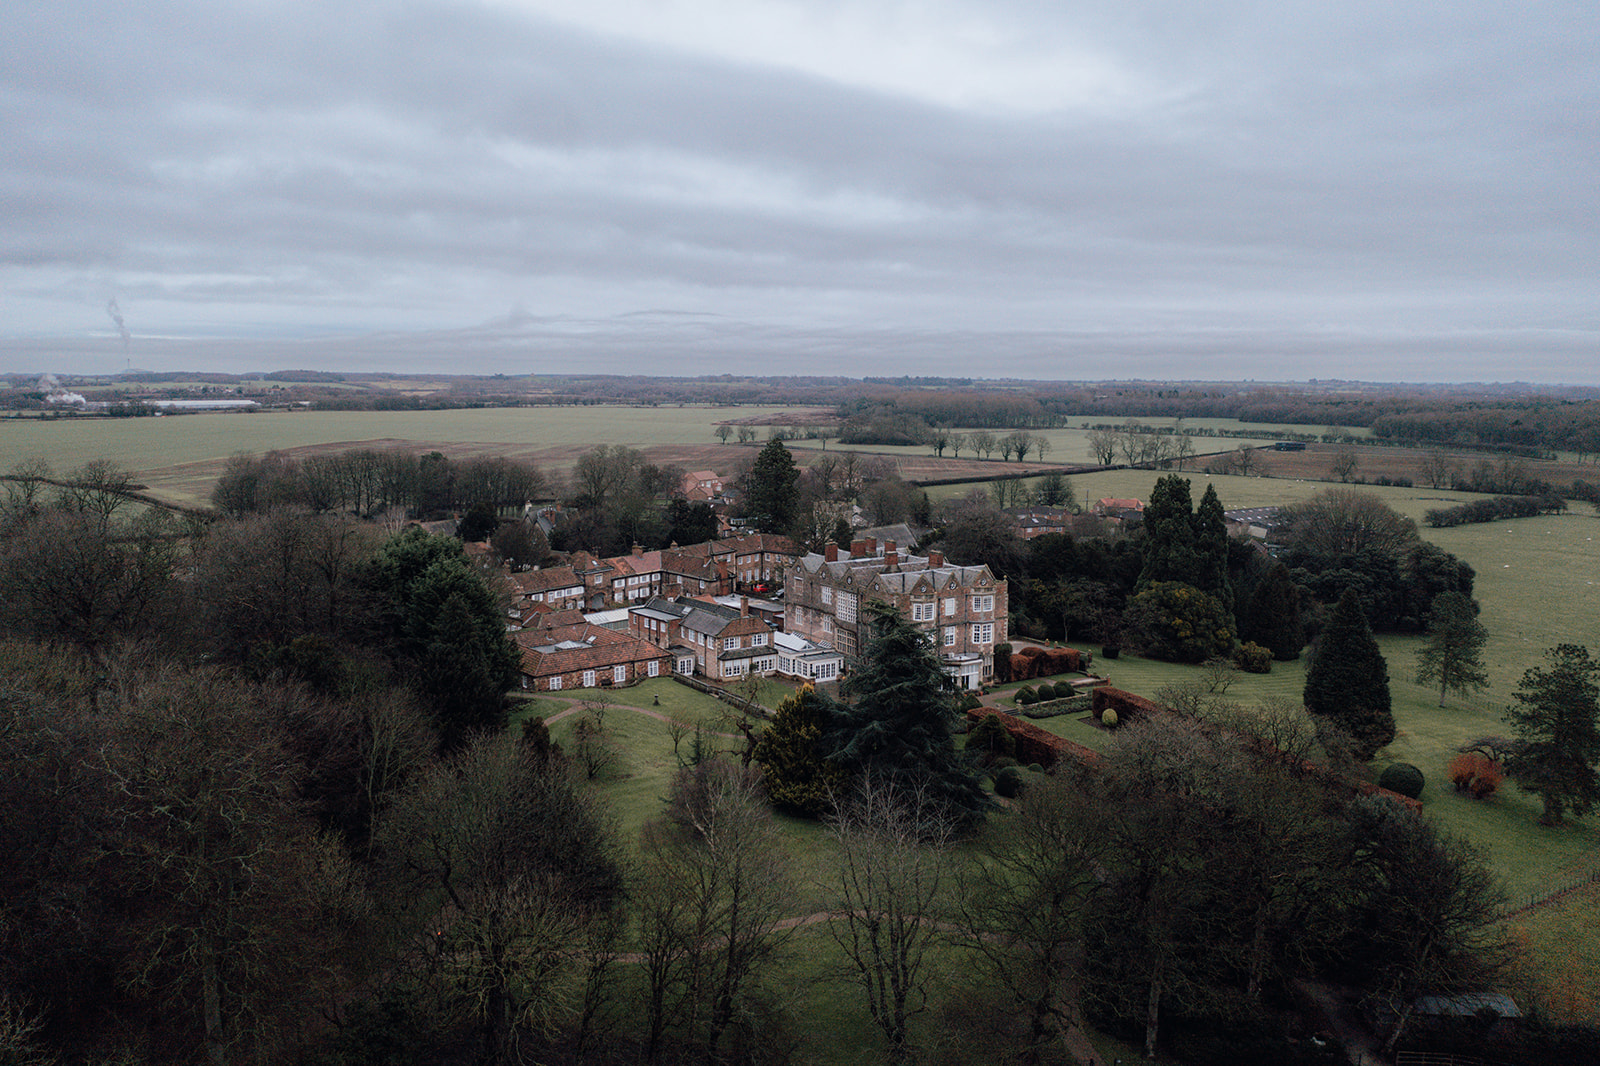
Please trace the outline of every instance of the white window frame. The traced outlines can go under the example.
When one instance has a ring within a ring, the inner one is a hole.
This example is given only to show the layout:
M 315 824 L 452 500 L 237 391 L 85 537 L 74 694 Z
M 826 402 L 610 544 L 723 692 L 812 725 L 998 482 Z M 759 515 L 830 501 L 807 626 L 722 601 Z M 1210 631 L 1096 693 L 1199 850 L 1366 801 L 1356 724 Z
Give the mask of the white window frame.
M 943 612 L 945 617 L 953 617 L 957 612 L 958 597 L 945 597 L 943 603 L 944 607 Z
M 658 660 L 650 660 L 647 665 L 647 677 L 654 678 L 659 676 L 659 668 L 660 664 Z
M 750 646 L 755 647 L 759 647 L 766 646 L 767 642 L 767 635 L 764 633 L 755 633 L 750 636 Z
M 913 622 L 920 622 L 933 621 L 936 616 L 936 605 L 932 602 L 913 602 L 911 618 Z
M 971 623 L 971 640 L 973 644 L 993 644 L 993 633 L 994 625 L 991 621 L 981 623 Z
M 821 589 L 820 599 L 822 604 L 830 606 L 833 602 L 833 591 L 831 586 L 824 585 Z
M 722 645 L 722 650 L 726 651 L 737 650 L 739 647 L 739 640 L 738 636 L 732 636 L 723 638 Z
M 943 632 L 943 645 L 946 647 L 953 647 L 958 644 L 957 626 L 945 626 Z
M 597 683 L 596 671 L 592 669 L 583 670 L 581 687 L 590 688 L 595 687 Z
M 549 678 L 547 687 L 549 691 L 556 691 L 561 690 L 563 678 L 559 673 Z
M 620 664 L 613 667 L 613 684 L 622 684 L 626 682 L 627 678 L 627 668 L 626 664 Z
M 994 608 L 994 597 L 991 593 L 984 595 L 974 595 L 972 598 L 972 610 L 977 613 L 993 612 Z

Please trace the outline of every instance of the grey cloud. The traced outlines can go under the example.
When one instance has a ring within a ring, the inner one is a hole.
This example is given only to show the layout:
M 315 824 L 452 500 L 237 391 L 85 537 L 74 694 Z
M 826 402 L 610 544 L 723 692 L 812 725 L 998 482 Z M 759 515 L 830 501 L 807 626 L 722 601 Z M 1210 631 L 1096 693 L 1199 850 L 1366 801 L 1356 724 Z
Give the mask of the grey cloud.
M 1596 340 L 1591 277 L 1597 252 L 1595 24 L 1580 5 L 1326 8 L 1138 3 L 1111 15 L 1014 9 L 1047 36 L 1073 24 L 1161 92 L 1096 113 L 978 114 L 809 76 L 608 38 L 478 5 L 83 5 L 19 12 L 17 32 L 0 44 L 0 185 L 10 218 L 0 235 L 0 291 L 12 293 L 0 338 L 0 367 L 46 354 L 120 364 L 122 353 L 85 344 L 114 296 L 138 333 L 235 333 L 264 322 L 335 359 L 375 367 L 390 349 L 423 366 L 445 336 L 490 366 L 520 343 L 532 358 L 556 342 L 538 332 L 454 328 L 524 304 L 549 318 L 603 322 L 582 342 L 583 359 L 624 362 L 654 342 L 661 370 L 723 369 L 756 346 L 791 360 L 819 360 L 860 343 L 856 370 L 873 357 L 919 361 L 905 372 L 958 371 L 998 344 L 1029 365 L 1084 377 L 1051 354 L 1102 347 L 1171 378 L 1198 359 L 1238 366 L 1243 376 L 1329 376 L 1321 357 L 1350 366 L 1343 376 L 1499 378 L 1509 356 L 1562 380 L 1594 380 Z M 617 327 L 620 313 L 656 305 L 710 313 L 693 336 Z M 177 344 L 151 359 L 195 360 L 195 347 Z M 397 322 L 421 330 L 413 342 L 388 332 Z M 270 354 L 242 339 L 239 358 Z

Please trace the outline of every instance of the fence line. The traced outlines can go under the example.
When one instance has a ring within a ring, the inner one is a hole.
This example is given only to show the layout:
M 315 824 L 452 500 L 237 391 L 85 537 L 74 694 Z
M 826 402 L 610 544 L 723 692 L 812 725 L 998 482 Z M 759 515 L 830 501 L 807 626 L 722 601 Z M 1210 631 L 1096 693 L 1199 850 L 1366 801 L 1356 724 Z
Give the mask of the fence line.
M 1600 882 L 1600 866 L 1584 874 L 1572 878 L 1553 890 L 1528 895 L 1522 902 L 1503 911 L 1502 917 L 1508 918 L 1551 902 L 1588 884 Z

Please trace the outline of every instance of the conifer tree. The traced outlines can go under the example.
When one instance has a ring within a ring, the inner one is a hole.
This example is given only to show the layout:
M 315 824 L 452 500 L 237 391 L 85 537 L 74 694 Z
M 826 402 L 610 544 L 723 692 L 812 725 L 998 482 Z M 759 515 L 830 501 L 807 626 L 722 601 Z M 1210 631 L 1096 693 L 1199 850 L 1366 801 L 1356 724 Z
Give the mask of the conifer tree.
M 799 471 L 792 456 L 780 440 L 775 438 L 766 444 L 758 455 L 749 475 L 746 516 L 764 532 L 787 534 L 795 527 L 799 502 Z
M 1354 589 L 1348 589 L 1343 593 L 1320 639 L 1305 681 L 1304 701 L 1308 711 L 1341 727 L 1354 741 L 1357 755 L 1366 760 L 1394 739 L 1395 733 L 1386 663 L 1378 647 Z
M 839 767 L 823 758 L 820 745 L 824 732 L 832 720 L 833 702 L 808 683 L 780 702 L 774 716 L 757 743 L 754 758 L 763 768 L 767 792 L 775 805 L 815 818 L 830 810 L 833 797 L 845 778 Z
M 1194 583 L 1199 567 L 1189 480 L 1174 475 L 1159 478 L 1152 491 L 1150 500 L 1143 513 L 1143 527 L 1146 537 L 1144 566 L 1139 577 L 1138 590 L 1158 582 Z
M 1243 638 L 1269 648 L 1278 661 L 1290 661 L 1297 658 L 1305 644 L 1305 633 L 1300 615 L 1297 590 L 1287 568 L 1281 563 L 1275 561 L 1253 591 L 1246 613 Z
M 1546 651 L 1549 666 L 1527 669 L 1513 698 L 1518 702 L 1508 712 L 1509 721 L 1525 745 L 1507 761 L 1507 771 L 1522 787 L 1539 795 L 1545 805 L 1540 824 L 1560 825 L 1569 811 L 1582 817 L 1600 800 L 1600 778 L 1595 768 L 1600 759 L 1600 662 L 1593 659 L 1586 646 L 1563 644 Z
M 958 714 L 938 656 L 927 637 L 888 606 L 870 604 L 873 634 L 862 661 L 846 683 L 846 694 L 853 702 L 839 705 L 822 746 L 828 757 L 849 779 L 866 778 L 924 796 L 946 817 L 961 824 L 978 818 L 988 802 L 973 772 L 956 750 L 951 730 Z
M 1228 537 L 1223 507 L 1213 485 L 1209 483 L 1193 518 L 1194 539 L 1196 552 L 1196 569 L 1189 582 L 1217 599 L 1231 618 L 1235 614 L 1234 592 L 1228 575 Z
M 1439 705 L 1443 707 L 1447 690 L 1454 690 L 1460 695 L 1488 687 L 1488 676 L 1481 657 L 1488 633 L 1476 617 L 1476 610 L 1470 598 L 1458 592 L 1445 592 L 1436 597 L 1428 617 L 1429 636 L 1418 652 L 1418 668 L 1416 678 L 1418 684 L 1439 683 Z

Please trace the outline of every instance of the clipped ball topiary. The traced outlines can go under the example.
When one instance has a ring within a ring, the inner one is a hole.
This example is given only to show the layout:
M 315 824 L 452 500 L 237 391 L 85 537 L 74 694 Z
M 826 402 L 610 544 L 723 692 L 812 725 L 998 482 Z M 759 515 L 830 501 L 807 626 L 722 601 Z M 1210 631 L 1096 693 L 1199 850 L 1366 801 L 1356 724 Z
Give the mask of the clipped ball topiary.
M 1053 685 L 1046 683 L 1038 686 L 1037 692 L 1040 702 L 1045 702 L 1057 698 L 1056 691 Z
M 1012 765 L 999 770 L 994 774 L 994 790 L 996 794 L 1006 798 L 1013 798 L 1020 794 L 1024 786 L 1023 772 L 1016 766 Z
M 1379 778 L 1379 786 L 1412 799 L 1419 799 L 1424 788 L 1425 780 L 1423 772 L 1413 764 L 1405 763 L 1393 763 L 1384 769 Z
M 1016 703 L 1020 705 L 1030 705 L 1039 701 L 1039 697 L 1037 691 L 1031 686 L 1024 685 L 1016 691 L 1013 698 Z
M 1118 658 L 1120 654 L 1120 645 L 1110 644 L 1102 646 L 1102 657 L 1114 660 Z
M 1103 711 L 1100 719 L 1102 726 L 1108 729 L 1113 729 L 1118 725 L 1119 719 L 1116 711 L 1109 708 Z

